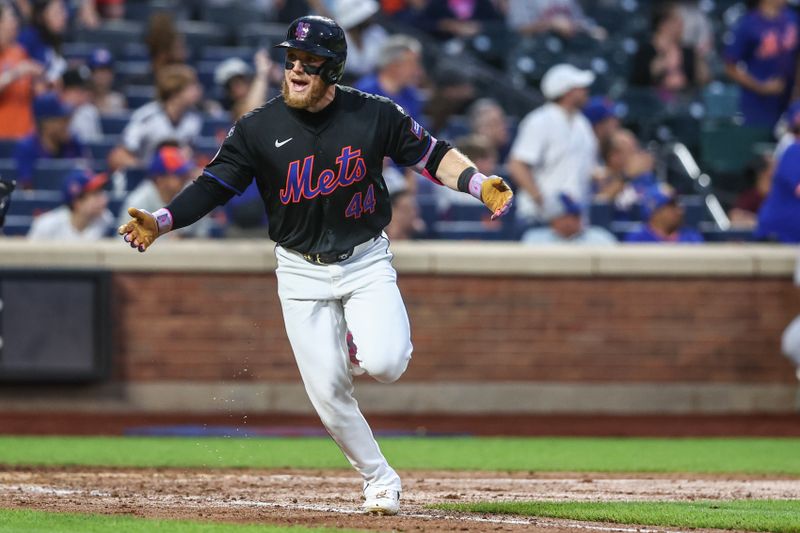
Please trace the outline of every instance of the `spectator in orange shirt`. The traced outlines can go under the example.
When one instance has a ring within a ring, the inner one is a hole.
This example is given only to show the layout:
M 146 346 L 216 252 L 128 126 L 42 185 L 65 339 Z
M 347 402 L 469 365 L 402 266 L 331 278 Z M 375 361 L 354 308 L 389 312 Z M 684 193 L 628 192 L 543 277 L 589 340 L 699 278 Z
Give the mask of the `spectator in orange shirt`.
M 33 132 L 34 126 L 32 107 L 33 93 L 33 86 L 32 79 L 40 76 L 43 72 L 43 67 L 37 62 L 31 60 L 23 47 L 16 42 L 19 28 L 19 24 L 15 13 L 10 4 L 0 3 L 0 138 L 19 139 Z

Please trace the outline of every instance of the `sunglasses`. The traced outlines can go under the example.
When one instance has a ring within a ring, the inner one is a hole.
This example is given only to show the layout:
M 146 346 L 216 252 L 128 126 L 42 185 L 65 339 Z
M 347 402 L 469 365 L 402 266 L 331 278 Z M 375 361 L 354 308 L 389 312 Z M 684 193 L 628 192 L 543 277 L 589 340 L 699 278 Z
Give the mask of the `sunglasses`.
M 300 61 L 300 65 L 305 73 L 311 75 L 319 75 L 324 65 L 324 64 L 317 66 L 310 65 L 299 60 L 300 59 L 291 60 L 287 58 L 285 62 L 285 70 L 292 70 L 296 61 Z

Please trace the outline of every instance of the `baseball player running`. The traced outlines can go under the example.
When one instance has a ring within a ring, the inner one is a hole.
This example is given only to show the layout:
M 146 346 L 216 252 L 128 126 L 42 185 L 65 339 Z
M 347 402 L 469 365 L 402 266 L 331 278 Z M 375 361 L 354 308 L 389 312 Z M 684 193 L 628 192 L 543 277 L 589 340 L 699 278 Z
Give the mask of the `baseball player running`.
M 255 179 L 269 217 L 269 235 L 276 245 L 278 291 L 286 329 L 308 396 L 326 428 L 364 481 L 365 513 L 392 515 L 398 513 L 401 480 L 384 457 L 353 396 L 353 375 L 365 372 L 381 383 L 395 382 L 406 370 L 412 350 L 408 317 L 396 281 L 388 240 L 382 232 L 392 216 L 389 196 L 381 173 L 385 155 L 401 166 L 409 166 L 437 183 L 475 196 L 491 210 L 493 219 L 507 212 L 514 194 L 500 177 L 480 174 L 472 162 L 444 141 L 435 139 L 392 101 L 336 84 L 343 74 L 347 50 L 344 32 L 333 20 L 309 15 L 291 23 L 285 41 L 276 46 L 287 49 L 282 94 L 239 119 L 202 175 L 163 208 L 152 213 L 132 207 L 127 210 L 132 219 L 118 229 L 130 246 L 144 252 L 160 235 L 190 225 L 246 188 Z M 348 327 L 358 343 L 358 359 L 351 363 L 346 340 Z

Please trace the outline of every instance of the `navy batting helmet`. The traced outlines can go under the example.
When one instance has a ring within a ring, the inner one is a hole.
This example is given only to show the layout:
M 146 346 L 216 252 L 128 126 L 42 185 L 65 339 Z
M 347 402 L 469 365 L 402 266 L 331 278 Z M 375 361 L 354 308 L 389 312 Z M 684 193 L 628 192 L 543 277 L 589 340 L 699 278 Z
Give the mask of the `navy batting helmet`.
M 297 19 L 290 25 L 287 34 L 286 40 L 275 46 L 279 48 L 292 48 L 305 51 L 328 59 L 320 68 L 319 75 L 326 84 L 334 84 L 342 78 L 347 52 L 347 48 L 344 30 L 331 19 L 319 16 L 305 16 Z

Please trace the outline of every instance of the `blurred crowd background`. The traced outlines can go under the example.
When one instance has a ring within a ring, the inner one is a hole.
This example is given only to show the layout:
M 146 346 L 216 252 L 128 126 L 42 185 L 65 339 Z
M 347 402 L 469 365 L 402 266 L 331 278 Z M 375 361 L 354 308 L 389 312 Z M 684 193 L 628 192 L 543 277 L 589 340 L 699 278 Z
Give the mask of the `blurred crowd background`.
M 797 6 L 785 0 L 730 1 L 542 0 L 165 0 L 0 0 L 0 177 L 17 181 L 3 235 L 65 240 L 111 237 L 129 205 L 154 211 L 171 200 L 213 156 L 235 120 L 280 92 L 284 53 L 271 47 L 284 38 L 289 21 L 312 12 L 332 17 L 347 31 L 348 53 L 345 84 L 392 98 L 437 137 L 448 140 L 474 160 L 480 171 L 505 177 L 518 192 L 513 213 L 496 222 L 474 198 L 441 188 L 387 160 L 384 173 L 393 198 L 393 221 L 386 231 L 392 239 L 468 239 L 581 244 L 736 241 L 800 242 L 800 123 Z M 255 186 L 194 226 L 175 233 L 174 238 L 265 238 L 267 221 Z

